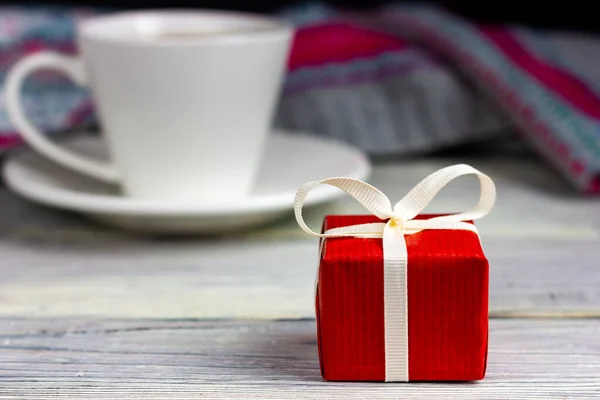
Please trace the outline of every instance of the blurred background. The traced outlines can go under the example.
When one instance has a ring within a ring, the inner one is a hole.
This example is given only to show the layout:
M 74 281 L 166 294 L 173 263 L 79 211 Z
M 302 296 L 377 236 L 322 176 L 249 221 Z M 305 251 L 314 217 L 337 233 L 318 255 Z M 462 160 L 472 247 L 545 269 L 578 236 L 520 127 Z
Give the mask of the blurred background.
M 590 2 L 570 2 L 568 7 L 562 2 L 544 4 L 543 9 L 536 7 L 526 7 L 525 3 L 519 2 L 481 2 L 447 1 L 430 2 L 429 1 L 398 1 L 394 3 L 411 4 L 435 3 L 463 16 L 480 22 L 495 23 L 512 23 L 525 24 L 543 28 L 566 29 L 594 32 L 600 30 L 597 23 L 591 15 L 592 6 Z M 248 2 L 232 0 L 205 0 L 201 1 L 187 0 L 168 1 L 158 0 L 133 0 L 119 1 L 115 0 L 97 1 L 83 1 L 72 0 L 68 1 L 56 1 L 49 4 L 72 6 L 116 7 L 123 8 L 161 8 L 184 7 L 233 9 L 260 12 L 277 12 L 284 8 L 301 4 L 299 1 L 275 0 L 264 0 Z M 338 7 L 365 9 L 392 2 L 379 0 L 337 0 L 323 3 Z M 1 1 L 0 4 L 11 5 L 39 5 L 43 2 L 26 0 L 18 2 Z
M 600 192 L 600 157 L 598 120 L 600 116 L 600 40 L 588 3 L 575 3 L 566 8 L 564 3 L 545 4 L 542 9 L 515 2 L 484 3 L 451 1 L 439 2 L 332 1 L 326 2 L 252 1 L 131 1 L 65 1 L 46 4 L 38 2 L 0 2 L 0 82 L 11 63 L 26 54 L 44 49 L 75 53 L 74 28 L 77 19 L 109 11 L 142 8 L 214 8 L 251 11 L 278 15 L 292 22 L 298 28 L 290 56 L 286 81 L 275 119 L 277 126 L 344 141 L 357 146 L 374 158 L 384 159 L 432 154 L 440 151 L 495 152 L 514 156 L 533 155 L 539 158 L 573 190 L 582 193 Z M 89 93 L 50 73 L 32 80 L 26 89 L 26 108 L 33 121 L 48 132 L 62 132 L 97 125 Z M 22 144 L 0 106 L 0 150 L 12 149 Z

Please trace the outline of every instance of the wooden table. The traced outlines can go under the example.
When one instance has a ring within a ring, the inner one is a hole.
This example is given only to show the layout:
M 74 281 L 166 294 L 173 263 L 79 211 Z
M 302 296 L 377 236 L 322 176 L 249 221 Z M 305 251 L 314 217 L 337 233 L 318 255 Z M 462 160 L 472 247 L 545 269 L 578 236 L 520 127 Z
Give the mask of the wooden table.
M 118 398 L 309 398 L 316 399 L 379 398 L 444 399 L 588 398 L 600 397 L 600 201 L 573 195 L 554 172 L 535 158 L 513 159 L 483 157 L 467 161 L 494 177 L 500 193 L 495 211 L 478 224 L 491 265 L 490 311 L 491 315 L 490 349 L 487 379 L 478 383 L 348 384 L 322 382 L 319 374 L 314 325 L 313 288 L 318 243 L 298 230 L 292 216 L 259 230 L 221 238 L 164 238 L 136 237 L 92 225 L 79 217 L 33 206 L 1 190 L 0 258 L 0 398 Z M 371 181 L 394 199 L 399 199 L 413 184 L 433 170 L 457 161 L 446 157 L 378 164 Z M 458 211 L 475 204 L 477 180 L 463 179 L 446 188 L 429 211 Z M 312 209 L 308 218 L 317 226 L 324 213 L 362 212 L 351 200 Z

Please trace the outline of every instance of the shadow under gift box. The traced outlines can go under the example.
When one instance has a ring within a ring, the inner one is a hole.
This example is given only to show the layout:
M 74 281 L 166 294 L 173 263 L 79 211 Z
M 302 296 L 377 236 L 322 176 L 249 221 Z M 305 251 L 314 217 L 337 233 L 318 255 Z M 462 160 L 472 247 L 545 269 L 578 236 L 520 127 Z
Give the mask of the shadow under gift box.
M 408 288 L 409 381 L 483 380 L 486 368 L 488 339 L 488 262 L 482 250 L 477 234 L 464 230 L 428 230 L 405 236 L 408 253 Z M 321 372 L 324 379 L 334 381 L 385 381 L 383 250 L 382 239 L 342 237 L 325 239 L 321 253 L 316 300 L 318 341 Z M 323 231 L 333 228 L 381 221 L 375 216 L 344 216 L 326 216 L 323 226 Z M 414 219 L 427 219 L 438 215 L 420 215 Z

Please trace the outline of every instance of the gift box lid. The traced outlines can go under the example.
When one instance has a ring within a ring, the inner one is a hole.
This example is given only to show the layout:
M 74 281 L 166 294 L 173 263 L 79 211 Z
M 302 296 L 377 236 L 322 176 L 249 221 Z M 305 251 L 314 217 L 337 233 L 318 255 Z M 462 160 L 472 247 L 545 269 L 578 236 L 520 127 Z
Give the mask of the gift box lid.
M 405 236 L 410 258 L 421 257 L 434 258 L 438 257 L 449 258 L 481 258 L 486 260 L 478 235 L 473 232 L 464 230 L 427 230 L 414 234 Z M 362 260 L 382 259 L 383 252 L 381 238 L 369 239 L 353 237 L 336 237 L 325 239 L 321 255 L 322 258 L 341 260 L 345 257 L 355 257 L 359 253 Z M 323 225 L 323 232 L 329 229 L 341 227 L 368 223 L 385 222 L 372 215 L 330 215 L 325 217 Z M 427 219 L 448 214 L 420 214 L 414 219 Z

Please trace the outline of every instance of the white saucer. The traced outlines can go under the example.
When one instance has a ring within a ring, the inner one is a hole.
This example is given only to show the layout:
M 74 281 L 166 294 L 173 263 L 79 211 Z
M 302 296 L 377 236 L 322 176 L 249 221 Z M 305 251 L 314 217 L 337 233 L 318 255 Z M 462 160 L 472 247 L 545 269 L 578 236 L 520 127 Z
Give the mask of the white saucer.
M 287 213 L 291 214 L 293 198 L 298 187 L 305 182 L 335 176 L 345 176 L 364 180 L 370 174 L 370 163 L 362 152 L 350 146 L 306 135 L 278 131 L 271 135 L 266 149 L 265 158 L 254 193 L 250 197 L 226 204 L 176 203 L 121 196 L 117 187 L 95 181 L 63 168 L 29 150 L 10 155 L 4 164 L 3 173 L 4 179 L 9 188 L 27 199 L 44 205 L 82 213 L 92 218 L 121 228 L 152 233 L 214 233 L 263 223 Z M 64 144 L 69 147 L 98 158 L 106 158 L 106 149 L 99 137 L 81 137 Z M 333 200 L 344 193 L 336 189 L 324 186 L 311 193 L 308 205 L 314 205 Z

